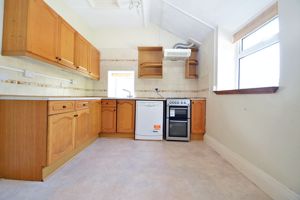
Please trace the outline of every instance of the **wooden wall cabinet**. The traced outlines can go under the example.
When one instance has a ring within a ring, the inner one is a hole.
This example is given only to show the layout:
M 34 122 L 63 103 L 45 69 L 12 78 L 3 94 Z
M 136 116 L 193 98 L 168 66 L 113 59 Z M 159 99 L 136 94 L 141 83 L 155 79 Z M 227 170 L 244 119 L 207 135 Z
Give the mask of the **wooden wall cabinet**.
M 141 78 L 162 78 L 163 76 L 163 62 L 162 64 L 163 56 L 163 48 L 161 47 L 138 47 L 138 77 Z
M 2 55 L 9 56 L 26 56 L 43 61 L 78 72 L 83 75 L 95 79 L 99 79 L 99 63 L 101 62 L 96 63 L 97 56 L 95 52 L 99 50 L 94 47 L 84 38 L 78 33 L 61 17 L 42 0 L 5 0 L 4 11 L 3 37 L 2 40 Z M 93 48 L 93 52 L 90 56 L 90 49 Z M 92 71 L 88 70 L 92 64 Z M 96 67 L 98 64 L 98 70 Z
M 102 124 L 102 133 L 116 133 L 116 100 L 102 100 L 102 118 L 101 116 Z
M 135 125 L 135 101 L 131 100 L 118 100 L 117 103 L 117 133 L 129 133 L 133 134 L 134 133 Z
M 205 134 L 206 112 L 206 100 L 202 99 L 200 100 L 192 100 L 191 113 L 191 139 L 194 140 L 203 140 L 203 135 Z
M 197 79 L 198 77 L 199 64 L 198 57 L 198 49 L 194 49 L 196 48 L 192 49 L 191 56 L 186 60 L 185 69 L 185 75 L 186 79 Z
M 100 78 L 100 53 L 95 47 L 91 46 L 90 47 L 90 66 L 89 70 L 90 76 L 94 78 L 95 79 L 99 80 Z
M 75 39 L 76 31 L 65 21 L 60 17 L 59 16 L 58 27 L 58 34 L 57 53 L 57 59 L 59 63 L 72 69 L 76 69 L 75 64 Z
M 75 39 L 75 64 L 78 70 L 85 73 L 89 73 L 90 59 L 90 45 L 88 41 L 82 36 L 78 33 L 77 32 Z

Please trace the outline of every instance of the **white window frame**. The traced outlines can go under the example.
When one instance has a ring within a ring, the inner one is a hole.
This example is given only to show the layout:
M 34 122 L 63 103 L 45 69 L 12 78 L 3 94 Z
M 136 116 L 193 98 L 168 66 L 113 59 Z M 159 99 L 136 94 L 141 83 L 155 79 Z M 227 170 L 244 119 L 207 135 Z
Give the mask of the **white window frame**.
M 251 55 L 262 50 L 271 46 L 275 44 L 280 43 L 279 34 L 280 33 L 278 33 L 267 40 L 265 41 L 263 41 L 249 48 L 250 49 L 243 50 L 243 40 L 263 27 L 271 22 L 277 18 L 279 18 L 279 16 L 277 15 L 260 26 L 256 29 L 252 31 L 240 39 L 237 44 L 238 46 L 238 50 L 236 63 L 237 67 L 237 75 L 236 73 L 237 81 L 237 89 L 240 89 L 240 61 L 241 59 Z

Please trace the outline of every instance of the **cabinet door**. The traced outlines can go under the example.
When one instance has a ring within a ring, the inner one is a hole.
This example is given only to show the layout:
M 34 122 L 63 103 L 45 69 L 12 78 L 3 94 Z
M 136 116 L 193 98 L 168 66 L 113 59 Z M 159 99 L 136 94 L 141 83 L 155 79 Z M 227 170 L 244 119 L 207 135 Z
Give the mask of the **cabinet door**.
M 41 0 L 30 0 L 29 3 L 28 21 L 27 40 L 27 45 L 28 51 L 36 55 L 48 60 L 52 61 L 56 61 L 57 40 L 58 20 L 58 15 Z
M 117 132 L 120 133 L 134 133 L 135 119 L 135 101 L 123 100 L 118 100 L 117 103 Z
M 116 107 L 102 107 L 102 114 L 101 118 L 102 124 L 102 133 L 116 133 Z
M 92 101 L 89 103 L 90 113 L 90 130 L 91 128 L 90 134 L 90 138 L 93 138 L 98 136 L 98 135 L 101 131 L 101 101 Z
M 100 78 L 100 53 L 95 47 L 91 46 L 90 51 L 90 74 L 93 78 L 98 79 Z
M 66 22 L 61 18 L 59 19 L 58 34 L 57 57 L 58 61 L 58 62 L 66 66 L 71 68 L 76 69 L 75 64 L 75 39 L 75 35 L 76 31 Z
M 191 114 L 192 120 L 191 124 L 192 140 L 193 138 L 198 139 L 202 139 L 203 135 L 205 132 L 205 124 L 206 106 L 206 101 L 204 100 L 193 100 L 192 103 L 192 110 Z
M 85 73 L 89 73 L 90 57 L 89 58 L 90 45 L 80 34 L 76 33 L 75 42 L 75 64 L 77 68 L 77 70 Z
M 48 141 L 47 139 L 48 145 L 48 156 L 47 154 L 48 165 L 50 165 L 61 158 L 69 152 L 71 152 L 74 148 L 75 125 L 76 120 L 75 122 L 74 112 L 69 113 L 61 114 L 60 114 L 49 116 L 48 121 Z
M 89 109 L 85 109 L 83 110 L 77 111 L 76 124 L 75 142 L 75 148 L 77 148 L 79 147 L 86 142 L 89 138 L 89 130 L 90 132 L 89 123 L 89 117 L 90 119 Z

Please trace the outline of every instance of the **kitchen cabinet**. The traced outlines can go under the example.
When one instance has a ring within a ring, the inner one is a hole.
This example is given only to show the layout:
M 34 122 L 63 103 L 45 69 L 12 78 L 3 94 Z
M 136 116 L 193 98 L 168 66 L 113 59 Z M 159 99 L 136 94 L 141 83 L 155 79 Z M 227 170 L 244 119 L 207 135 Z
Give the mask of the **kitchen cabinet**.
M 77 32 L 75 39 L 75 64 L 77 68 L 77 70 L 82 72 L 85 73 L 89 73 L 90 57 L 90 45 L 87 40 L 86 40 L 78 33 Z
M 100 78 L 100 53 L 95 47 L 91 46 L 90 47 L 90 65 L 89 72 L 91 77 L 97 80 L 101 79 Z
M 73 100 L 67 101 L 27 100 L 0 100 L 0 178 L 37 181 L 43 180 L 50 174 L 70 159 L 88 145 L 95 140 L 98 136 L 97 132 L 91 133 L 91 113 L 99 113 L 99 110 L 94 110 L 96 107 L 90 105 L 91 101 L 83 101 Z M 98 109 L 101 105 L 97 104 Z M 99 133 L 99 126 L 97 126 L 98 131 Z
M 75 37 L 76 31 L 65 21 L 60 17 L 59 16 L 58 29 L 58 34 L 57 53 L 57 59 L 59 63 L 65 66 L 69 67 L 73 69 L 76 69 L 75 64 Z
M 133 134 L 134 133 L 135 123 L 135 101 L 133 100 L 118 100 L 117 103 L 117 133 L 129 133 Z
M 90 125 L 90 130 L 89 132 L 91 136 L 90 137 L 98 136 L 101 131 L 101 101 L 97 101 L 99 100 L 95 101 L 90 101 L 89 105 L 90 109 L 90 121 L 89 119 Z
M 5 0 L 4 5 L 4 18 L 3 27 L 2 50 L 2 55 L 7 56 L 26 56 L 46 62 L 61 67 L 69 69 L 74 72 L 80 72 L 81 75 L 95 79 L 99 79 L 99 64 L 100 54 L 98 50 L 94 47 L 51 8 L 42 0 Z
M 68 153 L 74 150 L 75 146 L 74 140 L 76 120 L 74 116 L 76 112 L 71 112 L 67 113 L 59 114 L 49 116 L 48 121 L 48 133 L 47 148 L 48 146 L 47 153 L 47 164 L 50 165 L 56 161 L 60 159 Z
M 161 47 L 138 47 L 138 77 L 141 78 L 162 78 L 163 74 L 163 62 L 162 64 L 163 56 L 163 48 Z
M 116 100 L 102 100 L 102 115 L 101 119 L 102 125 L 102 133 L 116 133 Z
M 100 136 L 105 137 L 113 137 L 130 138 L 134 138 L 135 120 L 135 100 L 102 100 L 102 130 Z
M 202 140 L 205 132 L 206 114 L 206 100 L 200 99 L 202 100 L 192 100 L 191 113 L 191 139 L 194 140 Z
M 3 40 L 2 54 L 5 55 L 30 55 L 30 56 L 52 62 L 56 62 L 56 47 L 57 41 L 58 19 L 58 15 L 46 4 L 41 0 L 5 0 L 4 17 Z
M 82 109 L 84 110 L 77 111 L 76 120 L 76 125 L 75 142 L 75 148 L 78 148 L 86 142 L 89 138 L 90 127 L 89 120 L 90 116 L 89 115 L 89 109 Z
M 198 77 L 198 69 L 199 65 L 198 56 L 198 49 L 193 48 L 191 52 L 191 56 L 186 60 L 185 69 L 185 78 L 188 79 L 197 79 Z

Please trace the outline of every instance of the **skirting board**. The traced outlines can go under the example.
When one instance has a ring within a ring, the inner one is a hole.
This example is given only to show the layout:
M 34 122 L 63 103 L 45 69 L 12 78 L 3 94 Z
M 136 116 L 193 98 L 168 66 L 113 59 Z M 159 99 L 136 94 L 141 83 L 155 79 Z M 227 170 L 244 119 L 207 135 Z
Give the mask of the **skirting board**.
M 254 183 L 267 194 L 275 200 L 300 200 L 300 195 L 296 193 L 291 190 L 286 186 L 279 182 L 271 176 L 255 166 L 245 159 L 236 153 L 232 151 L 212 137 L 207 134 L 204 137 L 204 142 L 213 148 L 217 152 L 225 159 L 229 162 Z

